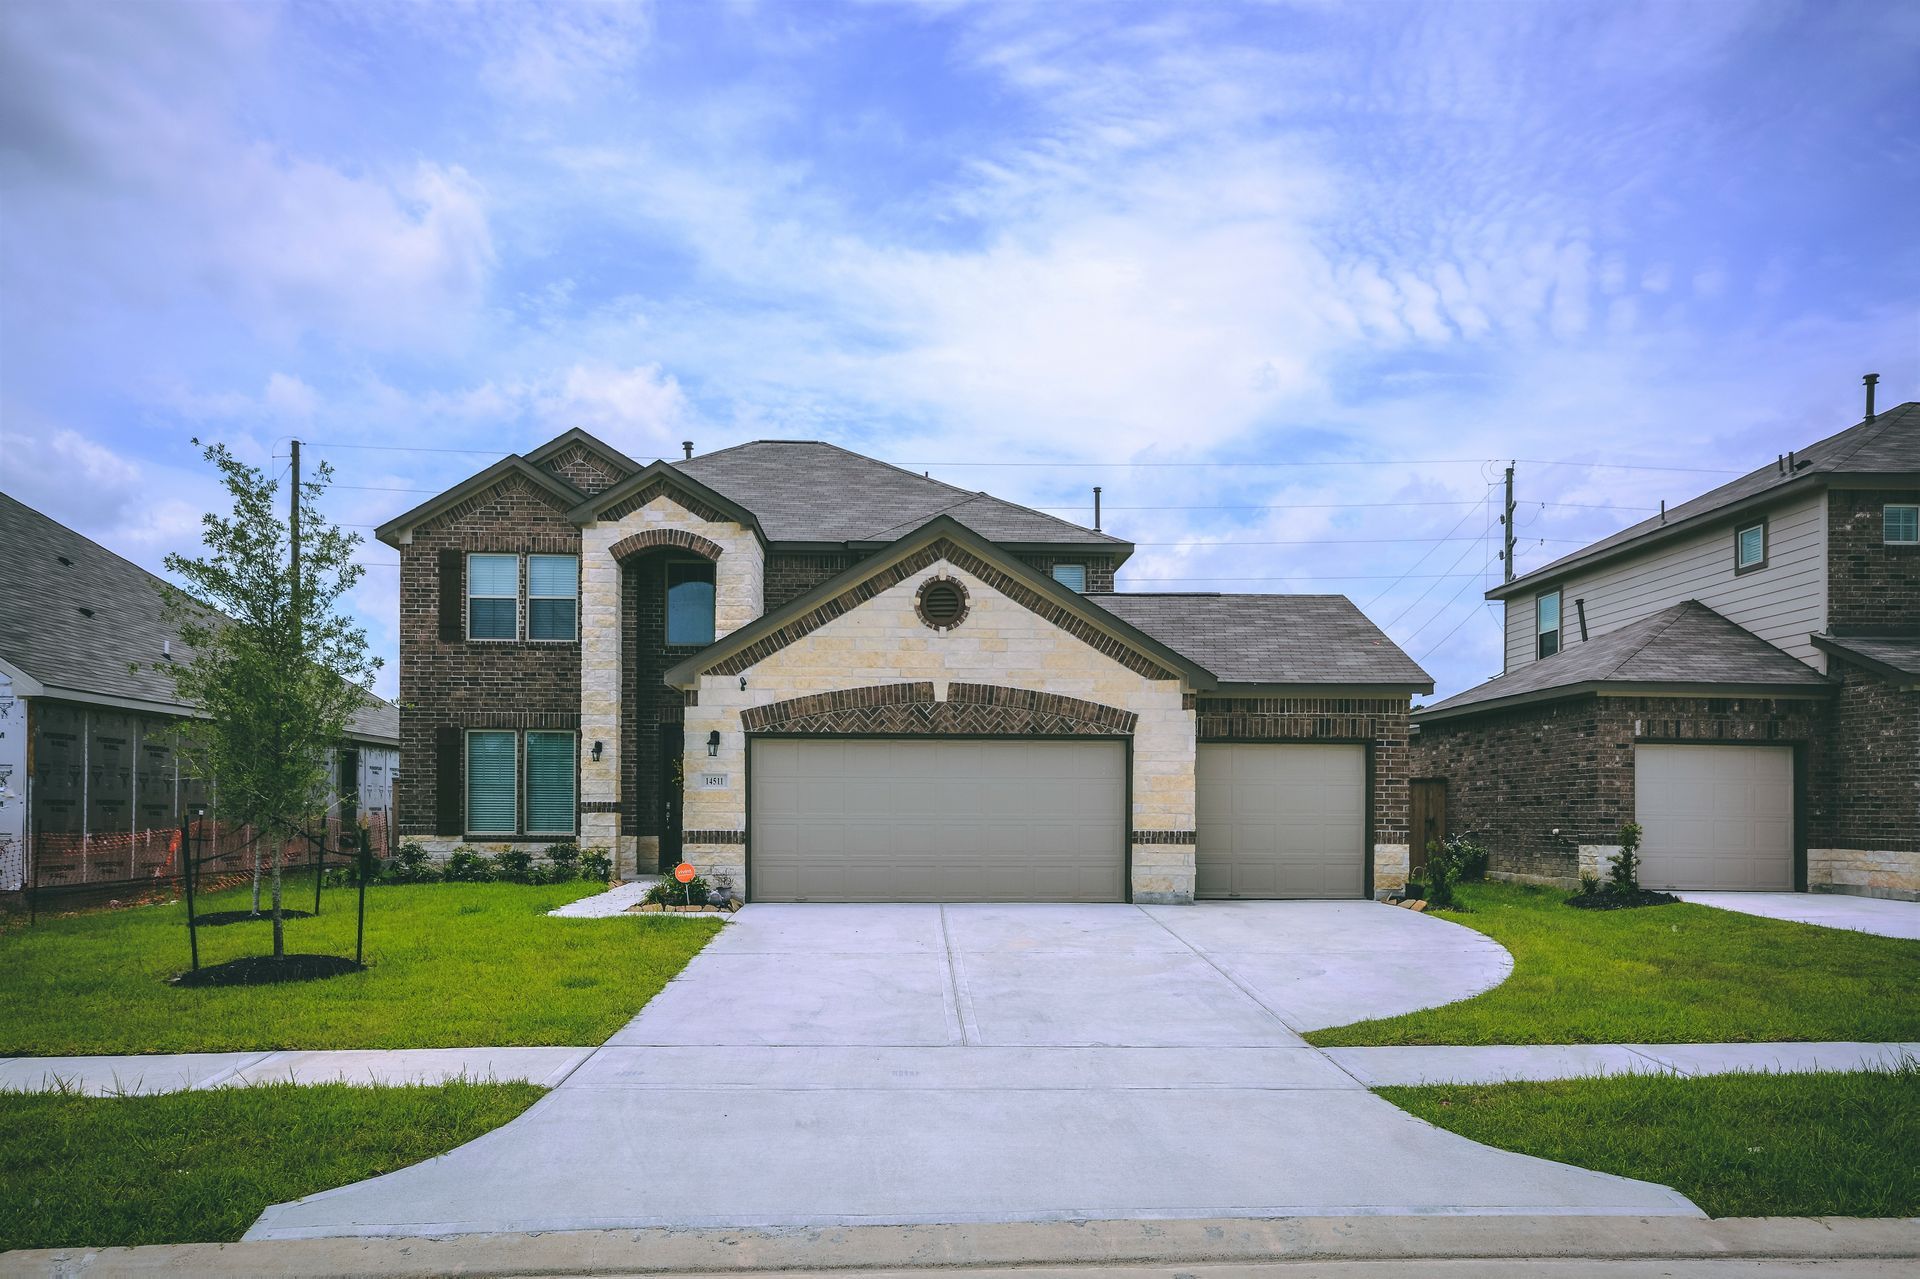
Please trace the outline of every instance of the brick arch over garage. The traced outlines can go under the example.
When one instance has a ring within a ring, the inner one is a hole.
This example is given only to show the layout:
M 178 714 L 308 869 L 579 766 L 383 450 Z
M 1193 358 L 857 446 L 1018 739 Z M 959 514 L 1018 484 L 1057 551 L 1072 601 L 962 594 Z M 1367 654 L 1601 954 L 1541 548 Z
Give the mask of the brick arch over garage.
M 613 560 L 621 563 L 650 550 L 665 548 L 687 551 L 711 561 L 717 561 L 725 549 L 714 541 L 680 528 L 660 528 L 641 531 L 621 539 L 608 548 Z
M 965 735 L 1125 736 L 1133 733 L 1138 719 L 1136 712 L 1059 694 L 1003 686 L 957 682 L 950 684 L 946 701 L 936 700 L 932 682 L 918 681 L 866 686 L 803 696 L 742 710 L 742 727 L 749 733 L 865 734 L 894 736 Z

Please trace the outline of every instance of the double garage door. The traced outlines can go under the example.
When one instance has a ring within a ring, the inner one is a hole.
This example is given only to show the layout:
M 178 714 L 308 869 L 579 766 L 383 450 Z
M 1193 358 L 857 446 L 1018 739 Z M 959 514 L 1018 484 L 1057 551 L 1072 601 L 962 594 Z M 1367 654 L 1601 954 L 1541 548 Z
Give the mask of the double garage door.
M 1127 748 L 1120 740 L 770 739 L 754 741 L 750 772 L 750 894 L 759 901 L 1125 901 L 1128 828 Z M 1361 746 L 1200 745 L 1198 751 L 1197 892 L 1208 897 L 1364 897 L 1365 761 Z
M 1794 769 L 1792 748 L 1775 746 L 1713 745 L 1640 745 L 1635 748 L 1636 818 L 1643 828 L 1641 883 L 1651 888 L 1787 891 L 1794 889 Z

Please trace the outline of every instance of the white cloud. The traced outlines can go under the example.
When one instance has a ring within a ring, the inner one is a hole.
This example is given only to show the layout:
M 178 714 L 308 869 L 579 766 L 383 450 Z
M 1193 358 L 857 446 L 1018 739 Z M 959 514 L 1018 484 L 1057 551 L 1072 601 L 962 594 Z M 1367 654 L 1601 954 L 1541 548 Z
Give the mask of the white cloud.
M 686 428 L 690 420 L 687 399 L 676 380 L 656 365 L 626 367 L 576 365 L 568 369 L 554 387 L 534 393 L 533 403 L 540 417 L 554 434 L 578 426 L 637 456 L 664 455 L 678 442 L 674 434 Z

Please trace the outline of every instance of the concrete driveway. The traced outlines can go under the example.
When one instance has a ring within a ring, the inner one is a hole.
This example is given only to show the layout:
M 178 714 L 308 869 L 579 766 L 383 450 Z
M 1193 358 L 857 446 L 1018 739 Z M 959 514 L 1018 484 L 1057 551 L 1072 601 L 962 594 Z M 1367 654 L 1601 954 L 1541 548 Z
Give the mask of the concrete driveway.
M 1497 1151 L 1438 1130 L 1375 1098 L 1297 1032 L 1464 998 L 1504 979 L 1511 961 L 1497 944 L 1456 925 L 1370 902 L 1273 903 L 1189 906 L 750 906 L 630 1024 L 522 1118 L 432 1162 L 267 1210 L 249 1239 L 688 1225 L 739 1226 L 1406 1213 L 1699 1214 L 1691 1202 L 1665 1188 Z
M 1870 898 L 1838 893 L 1682 891 L 1675 894 L 1684 901 L 1752 915 L 1910 940 L 1920 940 L 1920 902 Z

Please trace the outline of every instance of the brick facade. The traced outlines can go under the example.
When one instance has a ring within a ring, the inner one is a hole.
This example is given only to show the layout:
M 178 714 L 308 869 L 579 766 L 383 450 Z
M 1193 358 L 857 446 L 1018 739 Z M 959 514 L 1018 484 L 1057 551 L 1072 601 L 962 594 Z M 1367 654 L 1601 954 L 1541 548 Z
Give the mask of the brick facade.
M 1820 847 L 1920 854 L 1920 689 L 1900 690 L 1886 679 L 1835 656 L 1830 663 L 1830 672 L 1840 683 L 1825 744 L 1825 787 L 1830 795 L 1808 833 L 1811 844 Z
M 411 542 L 400 547 L 400 727 L 402 765 L 399 776 L 398 827 L 402 836 L 457 837 L 462 833 L 436 830 L 438 771 L 436 731 L 440 726 L 578 729 L 581 651 L 577 642 L 440 640 L 439 555 L 443 549 L 467 552 L 580 554 L 581 537 L 559 499 L 520 476 L 510 475 L 413 529 Z
M 767 559 L 765 587 L 767 611 L 772 611 L 807 593 L 835 576 L 854 567 L 864 556 L 856 552 L 773 552 Z M 1055 563 L 1078 563 L 1086 565 L 1088 593 L 1113 591 L 1116 571 L 1114 557 L 1110 555 L 1067 556 L 1063 555 L 1022 554 L 1017 557 L 1024 563 L 1049 576 Z
M 1580 872 L 1580 848 L 1617 846 L 1619 827 L 1635 815 L 1635 741 L 1710 741 L 1795 744 L 1808 748 L 1802 767 L 1809 829 L 1818 825 L 1826 811 L 1817 747 L 1829 718 L 1825 702 L 1804 700 L 1586 696 L 1422 724 L 1410 743 L 1411 776 L 1446 778 L 1448 827 L 1453 833 L 1472 831 L 1488 849 L 1490 874 L 1573 886 Z
M 1828 497 L 1828 630 L 1835 634 L 1920 633 L 1920 546 L 1886 546 L 1882 524 L 1883 507 L 1890 503 L 1920 503 L 1920 490 L 1832 489 Z
M 899 735 L 1129 736 L 1139 720 L 1135 712 L 1060 694 L 1003 686 L 953 682 L 944 701 L 937 699 L 932 681 L 913 681 L 840 689 L 747 708 L 741 712 L 741 726 L 745 732 Z

